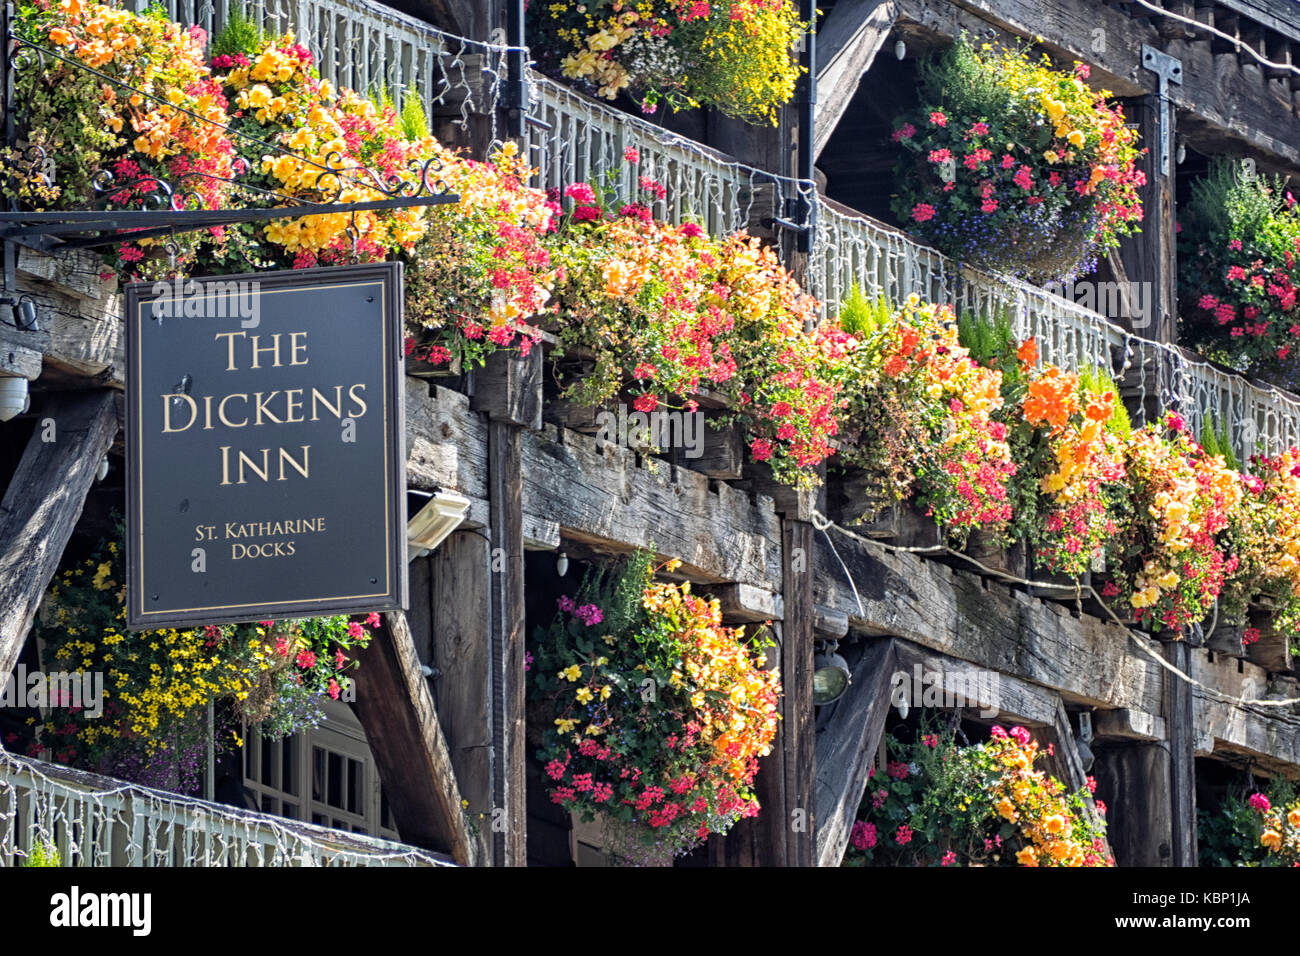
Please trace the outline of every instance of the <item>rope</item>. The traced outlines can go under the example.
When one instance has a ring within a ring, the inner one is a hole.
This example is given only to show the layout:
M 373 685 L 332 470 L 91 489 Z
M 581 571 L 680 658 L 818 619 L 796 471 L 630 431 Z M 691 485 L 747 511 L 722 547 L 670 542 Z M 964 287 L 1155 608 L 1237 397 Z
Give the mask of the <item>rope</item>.
M 945 555 L 959 558 L 973 565 L 986 575 L 997 578 L 1007 583 L 1036 588 L 1073 591 L 1080 603 L 1085 592 L 1100 605 L 1115 624 L 1124 629 L 1130 640 L 1144 653 L 1177 678 L 1201 690 L 1207 695 L 1231 704 L 1244 707 L 1287 707 L 1300 702 L 1300 698 L 1266 699 L 1235 697 L 1226 694 L 1195 679 L 1167 661 L 1147 640 L 1118 617 L 1110 606 L 1091 585 L 1083 586 L 1077 581 L 1070 585 L 1033 580 L 989 567 L 971 556 L 943 545 L 924 547 L 900 547 L 866 538 L 835 523 L 814 508 L 812 524 L 824 533 L 856 596 L 858 591 L 849 571 L 828 533 L 830 528 L 860 543 L 894 553 L 911 553 L 923 555 Z M 859 598 L 860 613 L 866 615 Z

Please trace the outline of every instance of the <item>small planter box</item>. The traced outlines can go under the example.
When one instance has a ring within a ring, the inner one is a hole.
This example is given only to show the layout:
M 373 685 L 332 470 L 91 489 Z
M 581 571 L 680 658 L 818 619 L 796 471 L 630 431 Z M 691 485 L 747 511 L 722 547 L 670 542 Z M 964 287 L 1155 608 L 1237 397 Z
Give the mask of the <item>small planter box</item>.
M 717 479 L 735 480 L 743 477 L 746 454 L 746 447 L 743 428 L 735 422 L 714 427 L 715 416 L 706 412 L 701 432 L 696 437 L 701 446 L 695 451 L 675 443 L 669 451 L 673 462 L 680 467 Z
M 756 496 L 763 495 L 772 498 L 775 510 L 780 514 L 795 520 L 811 521 L 815 510 L 825 512 L 825 462 L 818 466 L 817 473 L 823 483 L 815 488 L 799 489 L 776 480 L 769 465 L 765 462 L 746 461 L 745 466 L 745 477 L 748 482 L 750 491 Z
M 1214 627 L 1213 631 L 1208 631 L 1205 643 L 1206 647 L 1217 654 L 1243 659 L 1246 655 L 1246 647 L 1243 643 L 1245 625 L 1240 623 L 1230 624 L 1220 621 Z
M 1294 670 L 1293 656 L 1291 652 L 1291 643 L 1289 635 L 1277 628 L 1274 622 L 1275 608 L 1262 600 L 1258 603 L 1252 603 L 1248 609 L 1249 626 L 1259 630 L 1259 640 L 1245 646 L 1247 659 L 1273 673 L 1288 673 Z
M 857 469 L 850 469 L 842 474 L 830 487 L 828 495 L 832 518 L 843 527 L 865 537 L 879 539 L 900 547 L 939 547 L 944 543 L 939 525 L 909 501 L 900 502 L 878 497 L 873 491 L 865 473 Z
M 964 553 L 992 571 L 1000 572 L 1011 577 L 1023 579 L 1027 577 L 1027 545 L 1022 541 L 1016 541 L 1008 545 L 1003 545 L 991 534 L 978 529 L 970 533 Z M 977 567 L 967 562 L 960 562 L 970 570 L 980 572 Z
M 1028 548 L 1027 577 L 1032 583 L 1027 588 L 1029 595 L 1044 599 L 1066 603 L 1072 603 L 1091 596 L 1088 590 L 1092 582 L 1092 571 L 1085 572 L 1077 579 L 1064 574 L 1048 572 L 1035 566 L 1032 548 Z

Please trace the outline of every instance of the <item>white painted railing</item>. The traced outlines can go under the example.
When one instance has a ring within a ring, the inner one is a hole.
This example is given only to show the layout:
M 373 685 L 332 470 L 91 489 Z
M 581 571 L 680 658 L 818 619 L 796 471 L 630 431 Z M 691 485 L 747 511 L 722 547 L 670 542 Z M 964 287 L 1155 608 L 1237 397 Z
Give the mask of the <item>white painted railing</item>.
M 55 850 L 62 866 L 172 866 L 195 867 L 279 866 L 452 866 L 448 860 L 423 850 L 382 839 L 335 830 L 168 793 L 11 754 L 0 747 L 0 866 L 24 866 L 35 845 Z
M 1176 407 L 1198 433 L 1207 417 L 1226 427 L 1240 455 L 1276 451 L 1300 442 L 1300 399 L 1187 356 L 1184 351 L 1130 334 L 1097 313 L 1037 287 L 964 268 L 896 230 L 844 207 L 818 198 L 814 250 L 809 262 L 808 285 L 831 315 L 855 284 L 871 296 L 900 301 L 912 293 L 986 314 L 1007 311 L 1019 337 L 1035 336 L 1044 360 L 1075 370 L 1093 364 L 1111 369 L 1123 389 L 1138 400 L 1139 421 L 1145 408 Z M 543 188 L 556 188 L 613 174 L 624 196 L 634 195 L 637 175 L 651 175 L 668 189 L 667 199 L 654 203 L 655 214 L 676 222 L 691 217 L 716 234 L 789 216 L 792 198 L 811 196 L 811 184 L 761 171 L 535 74 L 529 74 L 527 147 Z M 507 47 L 464 40 L 370 0 L 166 0 L 168 12 L 182 22 L 218 28 L 235 7 L 273 33 L 291 29 L 318 57 L 322 75 L 339 84 L 368 92 L 382 85 L 393 91 L 418 90 L 430 112 L 453 104 L 467 120 L 471 113 L 494 115 L 502 94 Z M 624 151 L 631 146 L 641 154 L 637 167 L 624 162 Z

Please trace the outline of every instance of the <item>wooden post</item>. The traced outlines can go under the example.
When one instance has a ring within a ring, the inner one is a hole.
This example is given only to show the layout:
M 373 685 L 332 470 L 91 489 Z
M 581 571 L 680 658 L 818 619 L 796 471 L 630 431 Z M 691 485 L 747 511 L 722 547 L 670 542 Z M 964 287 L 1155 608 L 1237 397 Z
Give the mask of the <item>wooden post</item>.
M 431 555 L 430 593 L 432 649 L 431 662 L 436 671 L 436 707 L 447 741 L 458 785 L 472 821 L 483 815 L 479 828 L 479 848 L 483 862 L 492 859 L 486 835 L 491 831 L 493 799 L 493 741 L 491 717 L 492 685 L 490 607 L 491 558 L 489 541 L 475 532 L 457 532 L 445 540 Z
M 510 350 L 492 354 L 485 369 L 475 374 L 472 407 L 488 414 L 488 482 L 490 541 L 489 607 L 490 611 L 493 765 L 491 826 L 494 864 L 501 866 L 525 866 L 526 860 L 525 624 L 522 450 L 522 429 L 541 427 L 542 379 L 541 349 L 536 349 L 525 358 Z
M 0 505 L 0 631 L 0 683 L 6 678 L 15 665 L 37 609 L 58 566 L 63 550 L 80 516 L 98 466 L 112 444 L 119 425 L 112 391 L 106 390 L 57 395 L 42 413 Z
M 784 754 L 784 816 L 779 825 L 787 831 L 785 863 L 791 866 L 813 866 L 816 862 L 816 837 L 814 709 L 813 701 L 814 615 L 812 588 L 813 526 L 808 522 L 784 518 L 782 522 L 783 540 L 783 598 L 785 615 L 782 627 L 781 659 L 783 688 L 781 724 L 777 742 Z M 767 832 L 772 833 L 777 821 L 773 819 Z
M 1128 102 L 1126 111 L 1131 122 L 1137 122 L 1142 144 L 1150 150 L 1138 164 L 1147 176 L 1147 184 L 1139 191 L 1144 210 L 1141 232 L 1123 239 L 1119 250 L 1123 276 L 1117 276 L 1115 280 L 1142 283 L 1137 300 L 1145 306 L 1145 316 L 1110 316 L 1142 336 L 1162 342 L 1174 342 L 1176 338 L 1176 265 L 1175 248 L 1174 181 L 1160 166 L 1160 138 L 1161 105 L 1158 96 L 1147 95 Z M 1169 143 L 1175 142 L 1172 127 L 1169 131 Z M 1170 122 L 1173 126 L 1173 110 L 1169 109 Z
M 357 656 L 359 665 L 355 673 L 357 698 L 352 706 L 364 729 L 371 750 L 380 769 L 385 791 L 403 842 L 449 853 L 460 864 L 475 865 L 477 849 L 466 825 L 452 761 L 404 612 L 385 613 L 383 627 Z
M 1097 795 L 1108 804 L 1107 822 L 1108 838 L 1118 864 L 1124 866 L 1172 866 L 1174 837 L 1171 819 L 1170 781 L 1170 755 L 1162 743 L 1114 742 L 1099 740 L 1094 749 L 1096 760 L 1093 771 L 1098 783 Z M 1194 826 L 1190 835 L 1194 841 Z
M 1165 719 L 1168 735 L 1172 840 L 1171 866 L 1195 867 L 1197 862 L 1195 779 L 1194 760 L 1196 733 L 1192 684 L 1175 674 L 1166 672 Z M 1191 648 L 1185 640 L 1165 642 L 1164 649 L 1166 660 L 1184 674 L 1190 674 Z
M 834 704 L 832 719 L 816 739 L 816 863 L 820 866 L 839 866 L 847 847 L 851 830 L 891 703 L 889 694 L 891 678 L 897 667 L 896 649 L 893 640 L 883 639 L 869 644 L 852 668 L 851 684 L 845 695 Z

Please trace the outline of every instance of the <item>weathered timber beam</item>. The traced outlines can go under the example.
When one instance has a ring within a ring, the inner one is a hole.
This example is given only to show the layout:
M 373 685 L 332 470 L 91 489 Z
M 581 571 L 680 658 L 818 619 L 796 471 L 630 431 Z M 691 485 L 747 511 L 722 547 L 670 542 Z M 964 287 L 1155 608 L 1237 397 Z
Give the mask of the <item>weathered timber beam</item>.
M 447 852 L 461 865 L 477 864 L 476 845 L 466 824 L 454 767 L 404 612 L 385 613 L 382 626 L 357 656 L 355 712 L 363 726 L 369 746 L 376 759 L 383 785 L 402 840 L 417 846 Z
M 1056 721 L 1061 697 L 1053 690 L 921 647 L 904 640 L 897 640 L 898 667 L 906 681 L 905 687 L 912 688 L 918 683 L 917 678 L 934 688 L 933 693 L 942 701 L 953 701 L 955 706 L 970 708 L 988 716 L 996 716 L 1003 721 L 1014 721 L 1036 727 L 1053 727 Z M 908 698 L 913 707 L 929 706 L 928 698 L 915 699 L 913 694 Z
M 814 148 L 814 156 L 820 156 L 857 90 L 862 76 L 869 68 L 889 35 L 898 14 L 898 8 L 894 0 L 840 0 L 820 26 L 818 32 L 817 109 Z
M 823 534 L 817 536 L 814 563 L 815 602 L 845 613 L 853 627 L 869 633 L 898 636 L 931 650 L 1062 692 L 1067 700 L 1105 707 L 1129 707 L 1149 713 L 1160 713 L 1163 691 L 1163 670 L 1146 656 L 1135 654 L 1124 629 L 1087 615 L 1074 616 L 1066 605 L 1044 601 L 979 576 L 907 552 L 889 552 L 884 546 L 849 537 L 831 529 L 834 551 Z M 857 598 L 850 587 L 836 552 L 856 584 Z
M 979 31 L 980 21 L 1002 27 L 1020 36 L 1042 43 L 1057 55 L 1089 63 L 1093 68 L 1092 82 L 1119 96 L 1134 96 L 1157 91 L 1156 75 L 1140 68 L 1142 44 L 1150 44 L 1183 61 L 1183 84 L 1170 84 L 1170 98 L 1178 108 L 1227 133 L 1240 142 L 1272 154 L 1288 164 L 1300 161 L 1300 124 L 1296 123 L 1292 104 L 1283 100 L 1257 78 L 1238 69 L 1223 70 L 1206 44 L 1164 40 L 1154 26 L 1144 24 L 1115 9 L 1089 0 L 1058 0 L 1046 8 L 1036 0 L 898 0 L 902 15 L 941 35 L 953 37 L 963 29 Z
M 18 251 L 17 274 L 19 291 L 31 297 L 36 305 L 38 324 L 48 338 L 43 347 L 45 380 L 57 380 L 60 385 L 74 386 L 81 382 L 119 388 L 124 387 L 124 328 L 119 297 L 114 293 L 114 283 L 100 278 L 99 258 L 95 253 L 80 251 L 50 255 L 23 248 Z
M 815 735 L 813 692 L 813 675 L 815 654 L 813 594 L 808 559 L 812 549 L 813 527 L 808 522 L 783 518 L 783 591 L 784 613 L 781 632 L 782 719 L 776 744 L 784 749 L 784 815 L 769 822 L 769 827 L 788 828 L 785 850 L 785 863 L 790 866 L 813 866 L 816 861 Z
M 748 494 L 684 468 L 644 459 L 634 451 L 598 441 L 596 437 L 547 424 L 539 431 L 524 430 L 521 436 L 525 536 L 558 544 L 558 536 L 616 551 L 653 546 L 660 556 L 681 558 L 685 575 L 709 582 L 735 582 L 769 590 L 781 577 L 780 519 L 769 503 L 756 506 Z M 408 482 L 411 488 L 450 490 L 480 502 L 487 500 L 487 422 L 470 409 L 467 397 L 421 379 L 407 377 Z M 828 625 L 834 626 L 834 609 L 826 608 Z
M 37 378 L 41 373 L 43 352 L 49 348 L 49 333 L 42 331 L 22 331 L 0 318 L 0 375 L 21 377 L 30 380 Z
M 1196 741 L 1194 703 L 1191 684 L 1171 671 L 1166 673 L 1165 709 L 1163 714 L 1168 734 L 1167 741 L 1170 758 L 1170 787 L 1172 835 L 1172 866 L 1191 867 L 1197 866 L 1197 858 L 1194 750 Z M 1170 641 L 1163 646 L 1167 660 L 1183 674 L 1191 671 L 1191 647 L 1184 641 Z
M 112 394 L 102 389 L 89 392 L 59 395 L 50 401 L 35 429 L 0 504 L 0 630 L 0 682 L 5 679 L 15 665 L 34 616 L 59 563 L 66 544 L 80 516 L 100 462 L 109 449 L 117 432 L 117 418 Z
M 443 728 L 462 798 L 468 802 L 468 812 L 491 820 L 493 767 L 491 709 L 492 684 L 489 585 L 492 574 L 489 542 L 483 535 L 470 532 L 454 532 L 431 554 L 428 601 L 432 665 L 439 671 L 435 684 L 438 719 Z M 485 842 L 490 826 L 481 826 L 476 841 L 481 859 L 489 859 L 490 849 Z
M 835 704 L 831 721 L 816 737 L 815 765 L 816 769 L 815 813 L 816 821 L 816 861 L 818 866 L 839 866 L 847 847 L 851 830 L 891 703 L 889 693 L 892 674 L 899 668 L 895 641 L 881 638 L 870 643 L 852 669 L 852 681 L 848 690 Z

